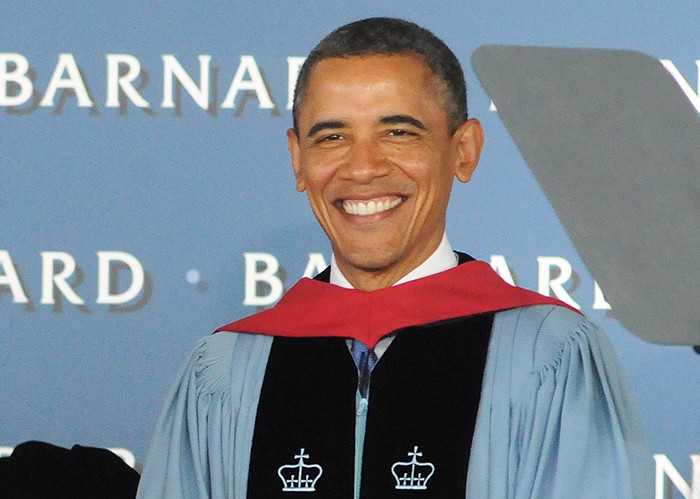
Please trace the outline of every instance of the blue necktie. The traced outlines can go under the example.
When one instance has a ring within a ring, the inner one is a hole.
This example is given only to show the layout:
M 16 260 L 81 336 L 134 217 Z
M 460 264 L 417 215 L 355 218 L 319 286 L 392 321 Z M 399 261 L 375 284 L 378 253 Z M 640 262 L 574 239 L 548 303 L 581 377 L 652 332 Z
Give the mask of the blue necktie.
M 351 353 L 358 368 L 359 378 L 358 390 L 359 390 L 361 397 L 366 398 L 368 393 L 370 374 L 376 364 L 378 359 L 373 349 L 369 349 L 365 344 L 358 340 L 353 340 L 351 348 Z

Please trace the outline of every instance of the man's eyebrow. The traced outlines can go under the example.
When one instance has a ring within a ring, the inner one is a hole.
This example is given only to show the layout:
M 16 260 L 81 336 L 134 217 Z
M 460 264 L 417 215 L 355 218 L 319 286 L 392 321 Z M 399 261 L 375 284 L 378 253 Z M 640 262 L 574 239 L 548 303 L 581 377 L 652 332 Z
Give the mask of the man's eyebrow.
M 380 123 L 389 125 L 406 124 L 411 125 L 419 129 L 424 130 L 426 129 L 425 125 L 419 120 L 410 116 L 406 115 L 393 115 L 380 118 Z
M 346 123 L 340 121 L 327 120 L 329 121 L 322 121 L 315 124 L 311 127 L 306 137 L 311 137 L 320 131 L 328 129 L 336 129 L 344 127 Z

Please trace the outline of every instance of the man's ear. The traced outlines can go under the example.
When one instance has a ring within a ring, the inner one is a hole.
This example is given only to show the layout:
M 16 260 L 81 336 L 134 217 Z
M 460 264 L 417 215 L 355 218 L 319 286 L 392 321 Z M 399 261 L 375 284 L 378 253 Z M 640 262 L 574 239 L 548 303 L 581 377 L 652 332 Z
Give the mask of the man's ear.
M 306 189 L 306 184 L 303 177 L 301 164 L 299 140 L 298 136 L 293 128 L 287 129 L 288 147 L 291 157 L 292 165 L 296 182 L 296 187 L 298 192 L 304 192 Z
M 455 175 L 459 181 L 465 183 L 469 181 L 478 163 L 482 149 L 484 140 L 484 135 L 482 127 L 479 121 L 475 119 L 467 119 L 457 130 L 453 136 L 452 140 L 456 142 L 457 152 Z

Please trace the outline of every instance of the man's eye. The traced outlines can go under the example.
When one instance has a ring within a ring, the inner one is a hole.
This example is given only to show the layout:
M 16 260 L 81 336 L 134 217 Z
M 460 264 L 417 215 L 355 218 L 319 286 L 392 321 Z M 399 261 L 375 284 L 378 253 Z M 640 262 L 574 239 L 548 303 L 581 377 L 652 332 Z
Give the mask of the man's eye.
M 393 130 L 389 132 L 389 135 L 392 136 L 396 136 L 398 137 L 407 135 L 411 134 L 407 131 L 402 129 L 396 129 L 398 130 Z
M 334 141 L 339 140 L 343 137 L 339 134 L 331 134 L 320 137 L 317 142 L 330 141 Z

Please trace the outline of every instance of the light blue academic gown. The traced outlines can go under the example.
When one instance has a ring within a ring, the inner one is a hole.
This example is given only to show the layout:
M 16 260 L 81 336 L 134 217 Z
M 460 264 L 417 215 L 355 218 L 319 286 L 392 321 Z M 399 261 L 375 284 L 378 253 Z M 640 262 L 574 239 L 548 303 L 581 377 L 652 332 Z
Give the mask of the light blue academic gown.
M 475 499 L 603 499 L 636 499 L 652 496 L 652 457 L 649 453 L 629 386 L 606 336 L 585 318 L 562 307 L 539 305 L 496 313 L 488 354 L 468 470 L 467 497 Z M 139 488 L 138 498 L 245 498 L 256 411 L 272 337 L 224 332 L 201 339 L 181 372 L 159 419 Z

